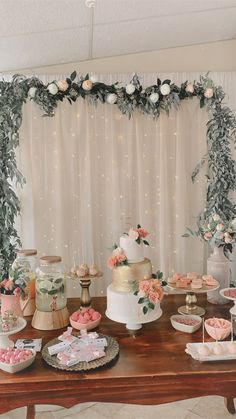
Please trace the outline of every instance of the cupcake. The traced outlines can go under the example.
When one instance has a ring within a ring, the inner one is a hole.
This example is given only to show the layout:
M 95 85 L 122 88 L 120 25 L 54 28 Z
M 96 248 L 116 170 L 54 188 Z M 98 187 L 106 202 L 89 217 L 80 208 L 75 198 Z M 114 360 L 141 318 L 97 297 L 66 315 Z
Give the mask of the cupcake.
M 96 265 L 94 264 L 92 264 L 89 268 L 89 275 L 94 276 L 96 276 L 99 272 L 99 271 Z
M 87 265 L 85 264 L 81 264 L 77 270 L 76 273 L 78 277 L 84 277 L 89 273 L 89 269 Z

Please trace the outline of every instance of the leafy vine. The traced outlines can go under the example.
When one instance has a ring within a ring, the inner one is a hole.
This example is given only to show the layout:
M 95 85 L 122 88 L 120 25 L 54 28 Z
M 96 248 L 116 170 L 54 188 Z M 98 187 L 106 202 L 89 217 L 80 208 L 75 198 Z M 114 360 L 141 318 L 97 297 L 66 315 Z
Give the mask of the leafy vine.
M 139 77 L 135 74 L 130 82 L 125 86 L 120 86 L 119 82 L 109 85 L 98 81 L 88 75 L 79 77 L 75 71 L 70 76 L 64 80 L 55 81 L 45 85 L 36 77 L 28 78 L 18 75 L 14 76 L 11 82 L 0 81 L 0 278 L 8 275 L 9 268 L 15 256 L 16 249 L 20 246 L 20 239 L 14 225 L 16 217 L 20 214 L 20 203 L 14 188 L 18 182 L 22 187 L 25 181 L 17 167 L 15 151 L 19 144 L 19 131 L 22 120 L 22 106 L 28 99 L 32 100 L 40 106 L 46 116 L 53 116 L 58 102 L 67 99 L 71 104 L 81 97 L 95 105 L 99 102 L 117 106 L 119 110 L 130 118 L 135 110 L 158 119 L 161 112 L 169 113 L 172 107 L 178 108 L 182 100 L 191 99 L 196 96 L 199 100 L 200 107 L 206 107 L 209 114 L 206 133 L 208 152 L 193 170 L 192 177 L 193 182 L 204 164 L 208 163 L 208 180 L 205 207 L 199 215 L 197 223 L 200 232 L 202 222 L 215 213 L 219 214 L 221 218 L 229 221 L 236 217 L 236 206 L 230 195 L 236 189 L 236 162 L 232 159 L 231 145 L 235 143 L 236 135 L 236 117 L 232 110 L 223 104 L 225 94 L 222 88 L 214 85 L 213 81 L 206 76 L 200 78 L 199 82 L 191 83 L 187 81 L 179 86 L 168 80 L 161 81 L 158 77 L 156 83 L 145 88 L 141 85 Z

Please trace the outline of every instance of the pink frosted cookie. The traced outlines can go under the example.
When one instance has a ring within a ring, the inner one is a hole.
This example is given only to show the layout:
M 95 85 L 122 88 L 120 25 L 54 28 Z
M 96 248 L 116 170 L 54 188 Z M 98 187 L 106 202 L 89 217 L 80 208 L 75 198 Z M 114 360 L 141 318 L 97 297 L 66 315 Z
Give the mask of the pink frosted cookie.
M 187 274 L 187 278 L 192 279 L 190 280 L 197 279 L 198 278 L 198 274 L 195 272 L 188 272 Z
M 179 288 L 186 288 L 188 286 L 189 282 L 188 278 L 186 277 L 183 277 L 179 278 L 176 282 L 176 287 Z
M 204 275 L 203 274 L 202 279 L 206 286 L 216 286 L 217 284 L 217 282 L 215 278 L 214 278 L 210 275 Z
M 203 281 L 201 280 L 203 279 L 197 278 L 196 279 L 192 279 L 191 286 L 192 289 L 198 289 L 202 288 Z
M 172 277 L 175 282 L 181 278 L 185 276 L 184 275 L 180 273 L 174 273 Z

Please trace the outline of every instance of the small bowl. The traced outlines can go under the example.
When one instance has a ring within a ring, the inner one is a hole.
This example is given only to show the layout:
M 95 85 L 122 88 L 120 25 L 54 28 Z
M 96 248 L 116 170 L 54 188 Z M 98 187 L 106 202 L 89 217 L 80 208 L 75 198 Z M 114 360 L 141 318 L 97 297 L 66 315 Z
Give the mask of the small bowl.
M 198 330 L 201 326 L 202 322 L 202 318 L 200 316 L 194 315 L 184 315 L 179 314 L 175 315 L 172 315 L 170 318 L 173 328 L 179 331 L 187 333 L 193 333 Z M 184 320 L 185 319 L 190 320 L 194 320 L 198 322 L 198 323 L 194 325 L 190 325 L 182 323 L 179 322 L 178 319 Z
M 100 316 L 97 320 L 93 321 L 89 321 L 88 323 L 83 324 L 78 322 L 71 319 L 71 315 L 70 318 L 70 323 L 73 328 L 78 330 L 82 330 L 84 329 L 88 330 L 88 331 L 93 329 L 97 327 L 99 324 L 101 320 L 102 316 L 100 314 Z
M 16 373 L 25 369 L 31 365 L 34 361 L 36 356 L 36 352 L 34 350 L 30 349 L 30 350 L 32 353 L 32 357 L 29 358 L 21 362 L 14 364 L 9 364 L 1 362 L 0 363 L 0 369 L 6 372 L 11 373 Z
M 217 326 L 211 326 L 209 323 L 214 319 L 210 318 L 205 320 L 205 328 L 207 332 L 213 339 L 218 340 L 222 340 L 226 338 L 230 335 L 232 327 L 231 322 L 227 320 L 220 318 L 216 318 L 216 320 L 223 321 L 224 321 L 227 327 L 226 328 L 222 328 Z

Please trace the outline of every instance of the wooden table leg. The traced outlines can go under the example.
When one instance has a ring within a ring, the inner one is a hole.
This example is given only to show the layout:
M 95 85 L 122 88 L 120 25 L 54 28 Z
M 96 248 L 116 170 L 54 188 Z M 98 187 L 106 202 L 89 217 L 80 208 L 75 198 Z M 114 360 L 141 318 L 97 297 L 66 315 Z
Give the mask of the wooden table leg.
M 227 409 L 230 414 L 235 414 L 236 412 L 234 403 L 234 399 L 232 398 L 224 398 L 225 405 Z
M 35 405 L 28 405 L 27 408 L 27 412 L 26 419 L 35 419 Z

